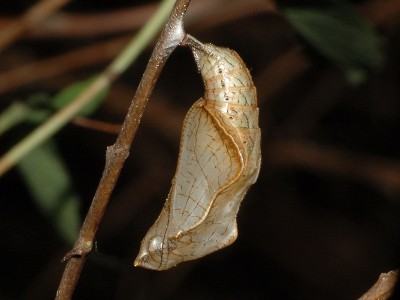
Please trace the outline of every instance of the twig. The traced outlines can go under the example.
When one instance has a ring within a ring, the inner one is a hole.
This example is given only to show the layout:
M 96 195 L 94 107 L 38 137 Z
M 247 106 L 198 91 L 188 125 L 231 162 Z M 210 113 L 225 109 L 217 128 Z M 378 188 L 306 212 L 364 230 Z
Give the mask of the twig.
M 346 87 L 346 83 L 343 77 L 336 69 L 329 68 L 321 71 L 318 77 L 315 81 L 314 88 L 304 97 L 304 101 L 292 112 L 286 117 L 279 129 L 279 136 L 290 136 L 293 138 L 300 137 L 304 137 L 310 134 L 327 113 L 331 111 L 335 105 L 339 102 Z M 332 91 L 327 94 L 326 91 Z
M 381 273 L 378 280 L 364 295 L 359 298 L 359 300 L 378 300 L 376 299 L 383 300 L 390 299 L 395 289 L 396 284 L 398 280 L 399 275 L 398 271 L 391 271 L 387 273 Z
M 190 17 L 187 25 L 195 25 L 196 31 L 204 30 L 207 28 L 212 28 L 233 21 L 237 21 L 241 18 L 252 15 L 268 12 L 276 14 L 278 10 L 274 0 L 250 0 L 246 1 L 240 0 L 228 0 L 222 1 L 221 5 L 215 5 L 206 11 L 199 11 L 197 15 Z M 198 1 L 199 4 L 203 2 Z
M 37 4 L 29 9 L 22 17 L 15 21 L 8 24 L 5 28 L 0 31 L 0 53 L 8 46 L 14 42 L 20 35 L 30 28 L 43 21 L 50 15 L 56 11 L 69 2 L 69 0 L 42 0 Z
M 32 62 L 0 73 L 0 94 L 10 91 L 25 85 L 62 74 L 76 69 L 92 65 L 115 57 L 123 47 L 129 41 L 130 37 L 122 37 L 100 42 L 49 58 L 39 61 Z M 273 10 L 272 4 L 263 0 L 253 0 L 244 2 L 236 0 L 229 4 L 229 10 L 225 9 L 227 0 L 220 0 L 215 3 L 210 0 L 198 2 L 191 8 L 192 22 L 202 24 L 196 27 L 204 28 L 220 24 L 241 16 L 247 16 L 262 11 Z M 143 23 L 142 18 L 150 13 L 153 9 L 153 5 L 150 7 L 146 6 L 133 9 L 129 12 L 122 11 L 118 11 L 108 14 L 102 14 L 98 17 L 89 15 L 86 21 L 85 16 L 70 16 L 65 22 L 71 23 L 70 26 L 62 25 L 67 32 L 60 31 L 61 37 L 63 34 L 70 35 L 76 32 L 76 36 L 83 36 L 93 30 L 93 34 L 104 32 L 105 33 L 113 28 L 107 20 L 114 18 L 119 22 L 112 22 L 112 24 L 120 22 L 124 23 L 123 19 L 136 20 L 137 23 L 130 22 L 125 25 L 133 25 L 129 30 L 136 28 Z M 224 18 L 210 17 L 213 21 L 204 22 L 205 15 L 211 10 L 214 14 L 221 11 L 224 8 Z M 140 18 L 133 17 L 135 12 L 140 13 Z M 190 23 L 190 19 L 185 19 L 186 26 Z M 94 25 L 87 22 L 90 20 L 94 21 Z M 56 22 L 53 17 L 50 23 Z M 99 23 L 103 24 L 104 26 L 95 25 Z M 63 24 L 62 20 L 57 21 Z M 56 18 L 63 18 L 59 16 Z
M 114 145 L 107 148 L 106 163 L 104 171 L 91 205 L 82 227 L 77 241 L 73 249 L 63 258 L 68 261 L 55 299 L 70 299 L 72 295 L 85 261 L 85 257 L 92 249 L 94 237 L 97 231 L 99 223 L 103 215 L 111 194 L 119 175 L 124 162 L 129 153 L 130 146 L 136 133 L 140 120 L 147 102 L 164 65 L 167 59 L 174 49 L 177 47 L 184 37 L 183 18 L 190 0 L 177 0 L 173 8 L 167 24 L 165 26 L 157 43 L 129 109 L 120 133 Z
M 54 134 L 61 128 L 67 124 L 85 105 L 91 101 L 94 96 L 105 88 L 122 73 L 126 70 L 126 69 L 139 54 L 154 36 L 162 25 L 168 14 L 174 0 L 164 0 L 159 8 L 152 18 L 134 38 L 124 50 L 96 80 L 72 102 L 62 110 L 55 114 L 45 123 L 40 126 L 0 158 L 0 177 L 18 162 L 23 157 L 33 149 Z
M 355 153 L 351 153 L 341 150 L 335 149 L 325 146 L 321 146 L 306 142 L 285 140 L 287 141 L 277 141 L 267 146 L 268 152 L 266 156 L 272 163 L 288 166 L 297 166 L 319 171 L 343 175 L 353 178 L 365 181 L 377 187 L 390 192 L 396 192 L 400 191 L 400 162 L 393 160 L 386 160 L 379 158 Z
M 380 28 L 384 28 L 386 30 L 391 31 L 396 28 L 400 21 L 399 17 L 400 13 L 400 1 L 396 0 L 388 0 L 384 1 L 378 0 L 371 0 L 364 3 L 358 7 L 358 11 L 367 19 L 373 24 L 377 24 Z
M 257 75 L 256 80 L 256 86 L 263 86 L 267 81 L 268 85 L 268 89 L 260 89 L 258 92 L 258 97 L 262 102 L 266 97 L 267 99 L 278 92 L 301 75 L 306 71 L 312 67 L 312 63 L 303 52 L 304 52 L 304 47 L 300 46 L 293 47 L 278 57 L 269 65 L 265 68 L 263 72 Z
M 40 61 L 34 62 L 17 67 L 11 70 L 0 73 L 0 94 L 33 82 L 52 77 L 65 73 L 69 71 L 88 66 L 108 60 L 117 55 L 129 41 L 131 37 L 122 37 L 96 43 L 76 50 Z
M 155 11 L 157 7 L 157 3 L 152 3 L 133 7 L 104 12 L 71 14 L 72 13 L 61 13 L 53 16 L 53 17 L 30 33 L 29 37 L 38 38 L 69 38 L 90 37 L 121 32 L 131 32 L 143 26 Z
M 119 124 L 114 124 L 106 122 L 100 121 L 78 116 L 78 117 L 74 118 L 72 122 L 72 123 L 81 127 L 82 127 L 99 131 L 106 133 L 117 134 L 119 133 L 121 129 L 121 125 Z
M 26 35 L 30 38 L 77 38 L 98 36 L 123 32 L 131 32 L 135 29 L 140 28 L 151 15 L 156 7 L 153 3 L 101 13 L 59 13 L 53 16 L 47 21 L 37 26 Z M 192 26 L 198 30 L 198 26 L 202 29 L 208 28 L 237 19 L 267 11 L 276 12 L 276 8 L 273 0 L 249 0 L 245 1 L 241 0 L 203 0 L 192 3 L 190 12 L 188 12 L 185 18 L 185 27 Z M 12 18 L 0 18 L 0 27 L 5 25 L 13 20 Z M 214 16 L 219 17 L 210 17 L 210 13 Z M 203 21 L 207 18 L 207 22 Z

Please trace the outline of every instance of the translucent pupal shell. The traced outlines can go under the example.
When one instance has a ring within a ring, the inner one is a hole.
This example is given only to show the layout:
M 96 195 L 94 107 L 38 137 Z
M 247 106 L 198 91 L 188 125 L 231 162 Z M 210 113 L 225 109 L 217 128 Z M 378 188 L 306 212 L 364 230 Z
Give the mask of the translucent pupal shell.
M 238 233 L 236 219 L 240 204 L 249 188 L 257 179 L 261 161 L 260 140 L 261 136 L 258 124 L 258 113 L 256 91 L 249 72 L 241 59 L 235 51 L 208 44 L 201 47 L 191 47 L 199 70 L 203 78 L 205 90 L 204 98 L 199 99 L 190 109 L 184 121 L 177 168 L 170 192 L 160 215 L 143 240 L 139 254 L 135 261 L 135 265 L 154 270 L 166 270 L 182 262 L 199 258 L 229 245 L 235 241 Z

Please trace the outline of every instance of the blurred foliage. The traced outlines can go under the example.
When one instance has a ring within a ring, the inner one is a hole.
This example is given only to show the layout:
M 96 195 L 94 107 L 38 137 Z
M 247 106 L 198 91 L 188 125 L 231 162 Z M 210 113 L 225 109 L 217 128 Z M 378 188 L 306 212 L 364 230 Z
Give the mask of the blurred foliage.
M 51 222 L 62 238 L 68 243 L 73 244 L 78 234 L 81 221 L 79 211 L 80 198 L 74 189 L 74 183 L 62 158 L 53 140 L 50 140 L 46 143 L 38 147 L 28 154 L 17 166 L 26 185 L 39 208 Z M 37 125 L 43 122 L 48 118 L 57 110 L 61 110 L 72 101 L 97 78 L 95 76 L 86 80 L 77 82 L 67 87 L 52 98 L 45 94 L 37 94 L 30 97 L 26 102 L 18 101 L 13 102 L 0 116 L 0 135 L 14 127 L 22 123 L 29 123 Z M 93 113 L 107 96 L 109 90 L 104 90 L 93 98 L 91 102 L 82 109 L 79 114 L 81 116 L 87 116 Z
M 298 7 L 294 6 L 290 7 L 288 6 L 283 10 L 283 14 L 305 40 L 320 54 L 331 61 L 344 71 L 347 81 L 352 85 L 357 85 L 366 80 L 368 73 L 381 67 L 384 61 L 383 44 L 383 39 L 355 10 L 348 2 L 332 0 L 327 3 L 322 1 L 320 6 L 308 6 Z
M 18 100 L 11 103 L 11 105 L 0 114 L 0 136 L 15 126 L 25 122 L 33 123 L 38 124 L 42 122 L 50 116 L 51 112 L 49 105 L 50 100 L 50 96 L 43 94 L 36 94 L 29 97 L 25 102 Z
M 40 93 L 30 96 L 25 102 L 21 101 L 15 101 L 5 110 L 0 115 L 0 136 L 13 127 L 25 122 L 36 124 L 39 124 L 46 120 L 54 111 L 59 110 L 66 106 L 73 100 L 95 80 L 97 76 L 90 77 L 92 78 L 81 81 L 72 84 L 61 91 L 52 98 L 46 94 Z M 98 94 L 80 111 L 79 116 L 87 116 L 93 113 L 99 106 L 106 97 L 110 90 L 106 89 Z
M 83 81 L 80 81 L 71 85 L 64 89 L 54 97 L 52 102 L 50 104 L 53 109 L 61 109 L 67 105 L 73 100 L 91 84 L 95 79 L 96 81 L 97 75 Z M 109 92 L 108 88 L 103 90 L 99 93 L 80 111 L 79 116 L 87 116 L 93 113 L 107 96 Z
M 81 221 L 79 213 L 80 198 L 74 190 L 74 183 L 53 141 L 48 142 L 36 148 L 21 160 L 17 167 L 20 172 L 23 179 L 37 205 L 43 213 L 47 217 L 63 239 L 70 244 L 73 244 L 78 234 Z

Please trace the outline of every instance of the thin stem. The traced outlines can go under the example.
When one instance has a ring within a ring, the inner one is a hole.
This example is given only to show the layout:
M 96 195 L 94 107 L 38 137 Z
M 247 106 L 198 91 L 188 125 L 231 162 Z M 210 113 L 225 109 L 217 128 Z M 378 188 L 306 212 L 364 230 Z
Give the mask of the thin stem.
M 172 10 L 170 17 L 159 38 L 129 109 L 120 133 L 114 145 L 107 148 L 106 163 L 104 171 L 91 205 L 80 232 L 79 237 L 73 249 L 63 258 L 68 261 L 55 299 L 70 299 L 72 295 L 85 261 L 85 257 L 91 250 L 93 245 L 93 241 L 101 219 L 104 213 L 112 191 L 119 176 L 122 167 L 127 156 L 128 156 L 131 143 L 135 135 L 147 102 L 164 65 L 169 56 L 182 40 L 184 36 L 183 23 L 183 18 L 190 0 L 177 0 Z M 111 66 L 117 69 L 121 68 L 121 63 L 119 61 Z
M 194 48 L 202 51 L 206 51 L 203 43 L 198 40 L 189 34 L 186 34 L 185 38 L 184 39 L 181 44 L 184 46 L 189 46 L 190 48 Z
M 267 156 L 270 162 L 281 165 L 290 166 L 303 167 L 309 170 L 341 175 L 346 177 L 364 181 L 383 190 L 387 193 L 389 192 L 396 193 L 400 190 L 400 163 L 395 160 L 387 160 L 377 157 L 369 156 L 358 153 L 353 153 L 342 150 L 300 141 L 290 140 L 277 140 L 269 144 Z
M 108 62 L 117 56 L 132 39 L 132 36 L 123 36 L 114 38 L 104 41 L 97 42 L 88 46 L 87 46 L 38 61 L 29 62 L 9 70 L 4 71 L 0 73 L 0 94 L 16 89 L 22 86 L 46 79 L 53 78 L 58 75 L 70 72 L 77 69 L 82 68 L 103 62 Z M 4 98 L 0 98 L 0 102 L 4 100 Z
M 82 127 L 99 131 L 106 133 L 109 133 L 117 135 L 120 132 L 121 128 L 120 124 L 114 124 L 107 122 L 100 121 L 86 118 L 77 116 L 79 117 L 74 118 L 73 123 L 74 124 Z
M 398 270 L 394 271 L 391 271 L 387 273 L 381 273 L 378 280 L 365 294 L 361 296 L 358 300 L 373 300 L 377 299 L 384 300 L 391 299 L 391 297 L 395 292 L 396 285 L 398 284 L 399 275 L 399 271 Z
M 53 13 L 69 2 L 71 0 L 43 0 L 38 3 L 29 9 L 23 16 L 7 25 L 5 28 L 0 31 L 0 53 L 7 47 L 11 44 L 23 33 L 31 27 L 37 25 L 43 21 Z
M 164 0 L 149 22 L 137 34 L 128 45 L 126 50 L 122 52 L 98 78 L 70 104 L 60 111 L 52 116 L 48 121 L 40 126 L 27 136 L 0 158 L 0 177 L 22 159 L 28 153 L 53 135 L 64 126 L 88 103 L 92 100 L 94 96 L 100 92 L 105 88 L 133 62 L 139 54 L 153 38 L 168 16 L 174 1 L 175 0 Z

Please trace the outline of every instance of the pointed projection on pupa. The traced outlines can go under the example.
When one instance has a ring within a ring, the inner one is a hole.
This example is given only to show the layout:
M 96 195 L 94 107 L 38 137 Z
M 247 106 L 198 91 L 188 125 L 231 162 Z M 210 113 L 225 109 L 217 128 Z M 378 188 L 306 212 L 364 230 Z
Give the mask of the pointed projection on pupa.
M 235 51 L 210 44 L 202 44 L 190 36 L 187 43 L 193 52 L 198 68 L 204 81 L 205 93 L 190 109 L 185 118 L 181 138 L 179 158 L 176 172 L 169 195 L 159 217 L 147 233 L 141 244 L 140 252 L 133 265 L 155 270 L 166 270 L 182 262 L 199 258 L 232 244 L 238 236 L 236 218 L 240 204 L 249 188 L 257 179 L 259 172 L 261 159 L 260 142 L 260 130 L 258 126 L 258 113 L 256 91 L 249 72 L 242 60 Z

